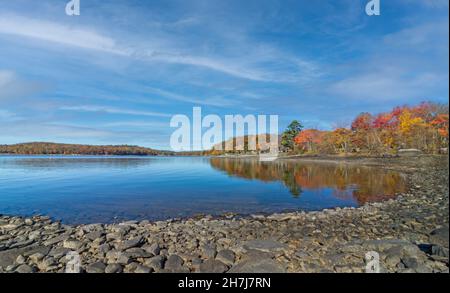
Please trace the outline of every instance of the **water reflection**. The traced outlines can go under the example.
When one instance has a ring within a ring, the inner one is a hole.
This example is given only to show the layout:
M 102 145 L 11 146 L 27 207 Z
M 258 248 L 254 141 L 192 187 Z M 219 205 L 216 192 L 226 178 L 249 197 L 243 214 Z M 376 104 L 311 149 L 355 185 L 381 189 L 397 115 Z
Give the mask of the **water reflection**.
M 210 161 L 213 168 L 224 171 L 229 175 L 243 178 L 268 182 L 281 181 L 291 193 L 294 198 L 299 198 L 305 190 L 312 191 L 319 191 L 325 188 L 332 189 L 333 196 L 339 199 L 346 200 L 354 200 L 360 205 L 367 202 L 384 200 L 393 197 L 396 193 L 405 192 L 407 187 L 404 175 L 398 172 L 377 168 L 361 166 L 357 166 L 349 164 L 331 164 L 316 162 L 301 162 L 289 160 L 279 161 L 268 163 L 259 161 L 255 159 L 213 158 Z
M 0 156 L 0 162 L 3 168 L 22 169 L 28 169 L 32 168 L 41 170 L 50 169 L 54 170 L 61 169 L 66 170 L 67 168 L 74 169 L 85 167 L 101 166 L 103 168 L 133 168 L 150 164 L 156 160 L 152 157 L 140 157 L 136 156 L 118 157 L 106 156 L 102 157 L 96 156 Z

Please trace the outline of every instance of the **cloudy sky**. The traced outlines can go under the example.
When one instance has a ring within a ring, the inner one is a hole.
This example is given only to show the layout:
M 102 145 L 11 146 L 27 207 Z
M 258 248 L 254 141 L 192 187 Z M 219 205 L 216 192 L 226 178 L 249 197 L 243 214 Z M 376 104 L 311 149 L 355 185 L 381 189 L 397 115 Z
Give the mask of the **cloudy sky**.
M 0 0 L 0 144 L 34 141 L 99 144 L 135 144 L 157 148 L 169 148 L 169 138 L 173 130 L 168 125 L 173 114 L 192 114 L 192 106 L 201 106 L 204 114 L 276 114 L 280 116 L 280 129 L 284 129 L 291 119 L 301 120 L 305 126 L 326 129 L 349 124 L 354 116 L 363 111 L 376 113 L 400 104 L 414 104 L 425 100 L 444 102 L 448 100 L 449 57 L 448 0 L 381 0 L 381 16 L 371 18 L 364 13 L 367 0 L 274 1 L 264 0 L 233 1 L 199 0 L 81 0 L 81 16 L 70 17 L 65 14 L 66 0 Z

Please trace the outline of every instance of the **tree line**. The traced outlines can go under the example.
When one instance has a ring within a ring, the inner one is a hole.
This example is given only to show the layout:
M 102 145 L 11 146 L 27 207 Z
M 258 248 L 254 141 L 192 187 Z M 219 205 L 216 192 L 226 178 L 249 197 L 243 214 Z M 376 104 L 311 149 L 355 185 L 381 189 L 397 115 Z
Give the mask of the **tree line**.
M 35 142 L 31 143 L 26 143 L 10 145 L 0 145 L 0 154 L 18 154 L 33 155 L 37 154 L 41 155 L 134 155 L 145 156 L 168 155 L 172 155 L 175 153 L 168 151 L 162 151 L 138 146 L 122 145 L 117 146 L 111 145 L 106 145 L 102 146 L 98 145 L 62 144 L 56 143 L 52 143 Z
M 281 145 L 289 152 L 294 153 L 319 154 L 361 153 L 374 154 L 395 153 L 400 149 L 415 148 L 427 153 L 438 153 L 447 152 L 449 137 L 448 139 L 449 119 L 448 105 L 439 104 L 428 102 L 424 102 L 415 106 L 402 106 L 396 107 L 390 111 L 374 115 L 367 112 L 361 113 L 354 119 L 349 127 L 339 127 L 329 131 L 314 129 L 304 129 L 300 122 L 294 120 L 282 135 Z

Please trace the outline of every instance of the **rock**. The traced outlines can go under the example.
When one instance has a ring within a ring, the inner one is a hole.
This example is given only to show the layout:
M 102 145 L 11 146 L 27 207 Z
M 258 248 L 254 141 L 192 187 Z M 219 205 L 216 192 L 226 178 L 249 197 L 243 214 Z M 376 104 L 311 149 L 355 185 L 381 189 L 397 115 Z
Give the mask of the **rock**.
M 270 240 L 254 240 L 248 241 L 244 243 L 243 247 L 248 250 L 257 250 L 265 252 L 276 252 L 285 250 L 288 247 L 284 244 L 280 243 L 280 242 L 269 239 Z
M 154 255 L 154 256 L 159 255 L 160 251 L 160 248 L 158 243 L 153 243 L 153 244 L 149 246 L 143 247 L 146 251 Z
M 165 258 L 163 256 L 159 255 L 145 260 L 144 263 L 147 266 L 151 268 L 156 271 L 163 269 L 164 263 Z
M 86 272 L 89 273 L 105 273 L 106 265 L 104 263 L 100 262 L 94 262 L 96 263 L 89 264 L 86 268 Z
M 275 257 L 275 255 L 273 253 L 256 250 L 248 250 L 240 257 L 243 259 L 250 259 L 254 258 L 265 259 L 270 259 Z
M 140 265 L 138 265 L 134 271 L 134 273 L 151 273 L 152 271 L 152 269 L 146 266 Z
M 36 241 L 32 239 L 27 239 L 29 240 L 20 241 L 15 243 L 9 246 L 11 247 L 8 248 L 12 249 L 15 248 L 19 248 L 28 246 L 34 243 Z
M 430 233 L 430 240 L 431 244 L 437 244 L 447 248 L 449 248 L 449 227 L 447 226 L 448 227 L 443 227 L 435 230 Z
M 396 267 L 398 263 L 399 264 L 401 260 L 399 256 L 395 255 L 388 255 L 385 260 L 386 265 L 390 267 Z
M 35 271 L 36 270 L 32 267 L 26 264 L 21 264 L 21 265 L 17 267 L 15 271 L 18 273 L 34 273 Z
M 207 259 L 209 258 L 213 258 L 215 257 L 217 252 L 216 249 L 215 245 L 211 244 L 206 244 L 201 247 L 202 255 L 203 257 Z
M 235 253 L 232 251 L 228 249 L 224 249 L 226 250 L 222 250 L 217 253 L 216 258 L 218 260 L 229 266 L 233 265 L 235 261 Z
M 402 263 L 404 264 L 406 268 L 412 269 L 416 269 L 419 265 L 418 260 L 415 258 L 407 257 L 409 258 L 403 259 L 402 258 Z
M 104 255 L 111 250 L 111 248 L 110 244 L 106 243 L 104 244 L 102 244 L 97 247 L 98 252 L 103 255 Z
M 200 266 L 203 262 L 203 260 L 199 258 L 195 258 L 193 259 L 192 259 L 191 263 L 191 267 L 196 270 L 198 271 L 200 268 Z
M 130 263 L 131 263 L 131 259 L 127 254 L 127 253 L 121 251 L 111 250 L 106 254 L 106 258 L 108 261 L 108 263 L 117 263 L 122 265 L 126 265 Z
M 67 253 L 71 251 L 70 249 L 61 247 L 53 247 L 48 254 L 50 256 L 54 257 L 56 259 L 60 259 L 65 256 L 67 255 Z
M 226 265 L 222 262 L 218 260 L 213 259 L 209 259 L 202 263 L 199 267 L 199 272 L 202 273 L 223 273 L 227 271 L 228 269 L 227 265 Z
M 20 265 L 20 264 L 24 264 L 26 260 L 24 257 L 25 256 L 19 255 L 16 259 L 16 260 L 15 262 Z
M 44 258 L 42 261 L 38 262 L 38 267 L 40 271 L 46 272 L 51 271 L 57 268 L 57 263 L 53 257 L 46 257 L 48 258 Z
M 24 220 L 24 223 L 29 226 L 33 225 L 34 223 L 35 222 L 31 219 L 28 218 Z
M 49 239 L 43 242 L 44 245 L 46 246 L 50 246 L 63 241 L 67 240 L 70 236 L 70 234 L 63 234 Z
M 154 255 L 141 248 L 140 248 L 134 247 L 136 248 L 131 248 L 126 250 L 124 254 L 131 258 L 148 258 L 153 256 Z
M 177 270 L 181 268 L 184 263 L 183 259 L 177 255 L 173 254 L 174 255 L 170 255 L 165 263 L 164 268 L 164 269 L 171 270 Z
M 432 245 L 431 250 L 431 254 L 434 256 L 443 257 L 448 258 L 449 256 L 449 249 L 447 248 L 445 248 L 439 245 Z
M 66 248 L 74 250 L 76 250 L 80 249 L 83 244 L 81 241 L 74 239 L 68 239 L 63 241 L 63 247 Z
M 108 264 L 105 269 L 104 271 L 109 274 L 116 273 L 121 273 L 123 270 L 122 266 L 119 264 L 113 263 L 115 264 Z
M 285 271 L 284 267 L 279 263 L 271 259 L 257 259 L 251 258 L 253 259 L 248 259 L 241 262 L 231 268 L 228 272 L 231 273 L 284 273 Z
M 138 246 L 141 242 L 142 241 L 142 237 L 139 237 L 119 242 L 116 246 L 117 249 L 122 251 L 124 250 Z
M 32 254 L 39 252 L 44 255 L 48 255 L 49 248 L 45 246 L 41 246 L 33 244 L 27 247 L 18 248 L 1 251 L 0 252 L 0 268 L 5 268 L 15 263 L 15 261 L 19 255 L 24 255 L 22 256 L 26 257 Z
M 35 253 L 29 256 L 29 258 L 32 262 L 36 264 L 37 263 L 42 260 L 45 256 L 45 255 L 39 252 L 38 252 L 36 253 Z
M 104 234 L 104 232 L 102 231 L 94 231 L 92 232 L 91 232 L 85 235 L 86 238 L 92 241 L 97 240 L 95 239 L 101 238 Z

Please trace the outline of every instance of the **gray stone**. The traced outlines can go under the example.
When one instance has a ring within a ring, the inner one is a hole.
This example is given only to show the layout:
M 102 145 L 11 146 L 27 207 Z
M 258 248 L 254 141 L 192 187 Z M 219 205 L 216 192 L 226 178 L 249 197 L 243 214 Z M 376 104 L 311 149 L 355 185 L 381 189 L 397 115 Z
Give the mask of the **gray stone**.
M 53 257 L 48 257 L 37 263 L 39 270 L 40 270 L 44 272 L 50 271 L 57 268 L 57 263 Z
M 26 264 L 21 264 L 21 265 L 17 267 L 15 271 L 18 273 L 34 273 L 35 271 L 36 270 L 32 267 Z
M 76 250 L 80 249 L 83 244 L 81 241 L 74 239 L 68 239 L 63 241 L 63 247 L 66 248 L 74 250 Z
M 395 255 L 388 255 L 385 260 L 386 265 L 390 267 L 396 267 L 398 263 L 399 264 L 401 260 L 399 256 Z
M 136 248 L 131 248 L 126 250 L 125 253 L 128 257 L 133 258 L 148 258 L 153 256 L 154 255 L 141 248 L 138 248 L 134 247 Z
M 141 265 L 137 265 L 136 269 L 133 271 L 136 273 L 150 273 L 152 272 L 152 268 L 146 267 L 148 266 Z
M 104 263 L 100 262 L 94 262 L 96 263 L 89 264 L 86 268 L 86 272 L 89 273 L 104 273 L 106 268 L 106 265 Z
M 110 244 L 106 243 L 105 244 L 99 245 L 97 248 L 98 252 L 104 255 L 109 251 L 111 250 L 111 248 Z
M 413 269 L 414 269 L 418 268 L 419 264 L 418 260 L 415 258 L 407 257 L 409 258 L 402 259 L 402 263 L 404 264 L 406 268 Z
M 218 260 L 229 266 L 233 265 L 235 261 L 235 253 L 232 251 L 228 249 L 224 249 L 226 250 L 222 250 L 217 253 L 216 258 Z
M 170 255 L 165 263 L 164 268 L 168 270 L 178 270 L 184 263 L 183 259 L 179 256 L 174 254 L 172 255 Z
M 114 273 L 121 273 L 123 271 L 123 267 L 119 264 L 115 263 L 111 264 L 108 264 L 105 269 L 105 273 L 111 274 Z
M 199 272 L 202 273 L 223 273 L 227 271 L 228 269 L 227 265 L 226 265 L 222 262 L 218 260 L 213 259 L 209 259 L 202 263 L 199 267 Z
M 445 248 L 439 245 L 433 245 L 431 248 L 431 254 L 435 256 L 444 257 L 448 258 L 449 256 L 449 249 L 447 248 Z
M 55 259 L 59 259 L 65 256 L 66 256 L 67 253 L 71 251 L 70 249 L 61 247 L 53 247 L 48 254 L 50 256 L 54 257 Z
M 45 256 L 45 255 L 39 252 L 35 253 L 29 256 L 29 258 L 33 263 L 37 263 L 42 260 Z
M 437 244 L 447 248 L 449 248 L 449 227 L 447 226 L 435 230 L 430 233 L 430 240 L 431 244 Z
M 269 239 L 267 240 L 254 240 L 248 241 L 244 243 L 243 247 L 248 250 L 257 250 L 265 252 L 276 252 L 285 250 L 288 246 L 286 245 L 274 240 Z
M 154 256 L 159 255 L 160 251 L 160 248 L 158 243 L 153 243 L 153 244 L 149 246 L 143 247 L 146 251 L 154 255 Z
M 24 257 L 25 256 L 19 255 L 16 259 L 16 263 L 20 265 L 20 264 L 24 264 L 26 260 Z
M 163 269 L 165 257 L 159 255 L 145 260 L 144 263 L 147 266 L 152 268 L 156 271 Z
M 116 247 L 119 250 L 124 250 L 138 246 L 141 242 L 142 241 L 142 237 L 138 237 L 132 239 L 119 242 Z
M 122 265 L 126 265 L 130 263 L 131 262 L 131 258 L 125 253 L 120 251 L 115 251 L 111 250 L 106 254 L 106 258 L 108 261 L 108 263 L 117 263 Z
M 217 252 L 215 246 L 216 245 L 208 244 L 204 244 L 201 249 L 203 257 L 208 259 L 209 258 L 213 258 L 215 257 Z
M 44 245 L 46 246 L 50 246 L 63 241 L 67 240 L 70 236 L 70 234 L 61 234 L 61 235 L 51 238 L 43 242 Z
M 247 259 L 233 266 L 228 272 L 231 273 L 284 273 L 285 271 L 284 267 L 279 263 L 274 260 L 270 259 Z
M 39 252 L 43 254 L 43 255 L 47 255 L 49 248 L 44 246 L 34 245 L 34 244 L 27 247 L 11 249 L 2 251 L 0 251 L 0 268 L 5 268 L 10 265 L 14 264 L 15 261 L 19 255 L 22 255 L 26 257 L 32 254 Z
M 86 238 L 92 241 L 97 240 L 95 239 L 101 238 L 104 234 L 104 232 L 102 231 L 94 231 L 92 232 L 91 232 L 85 235 Z

